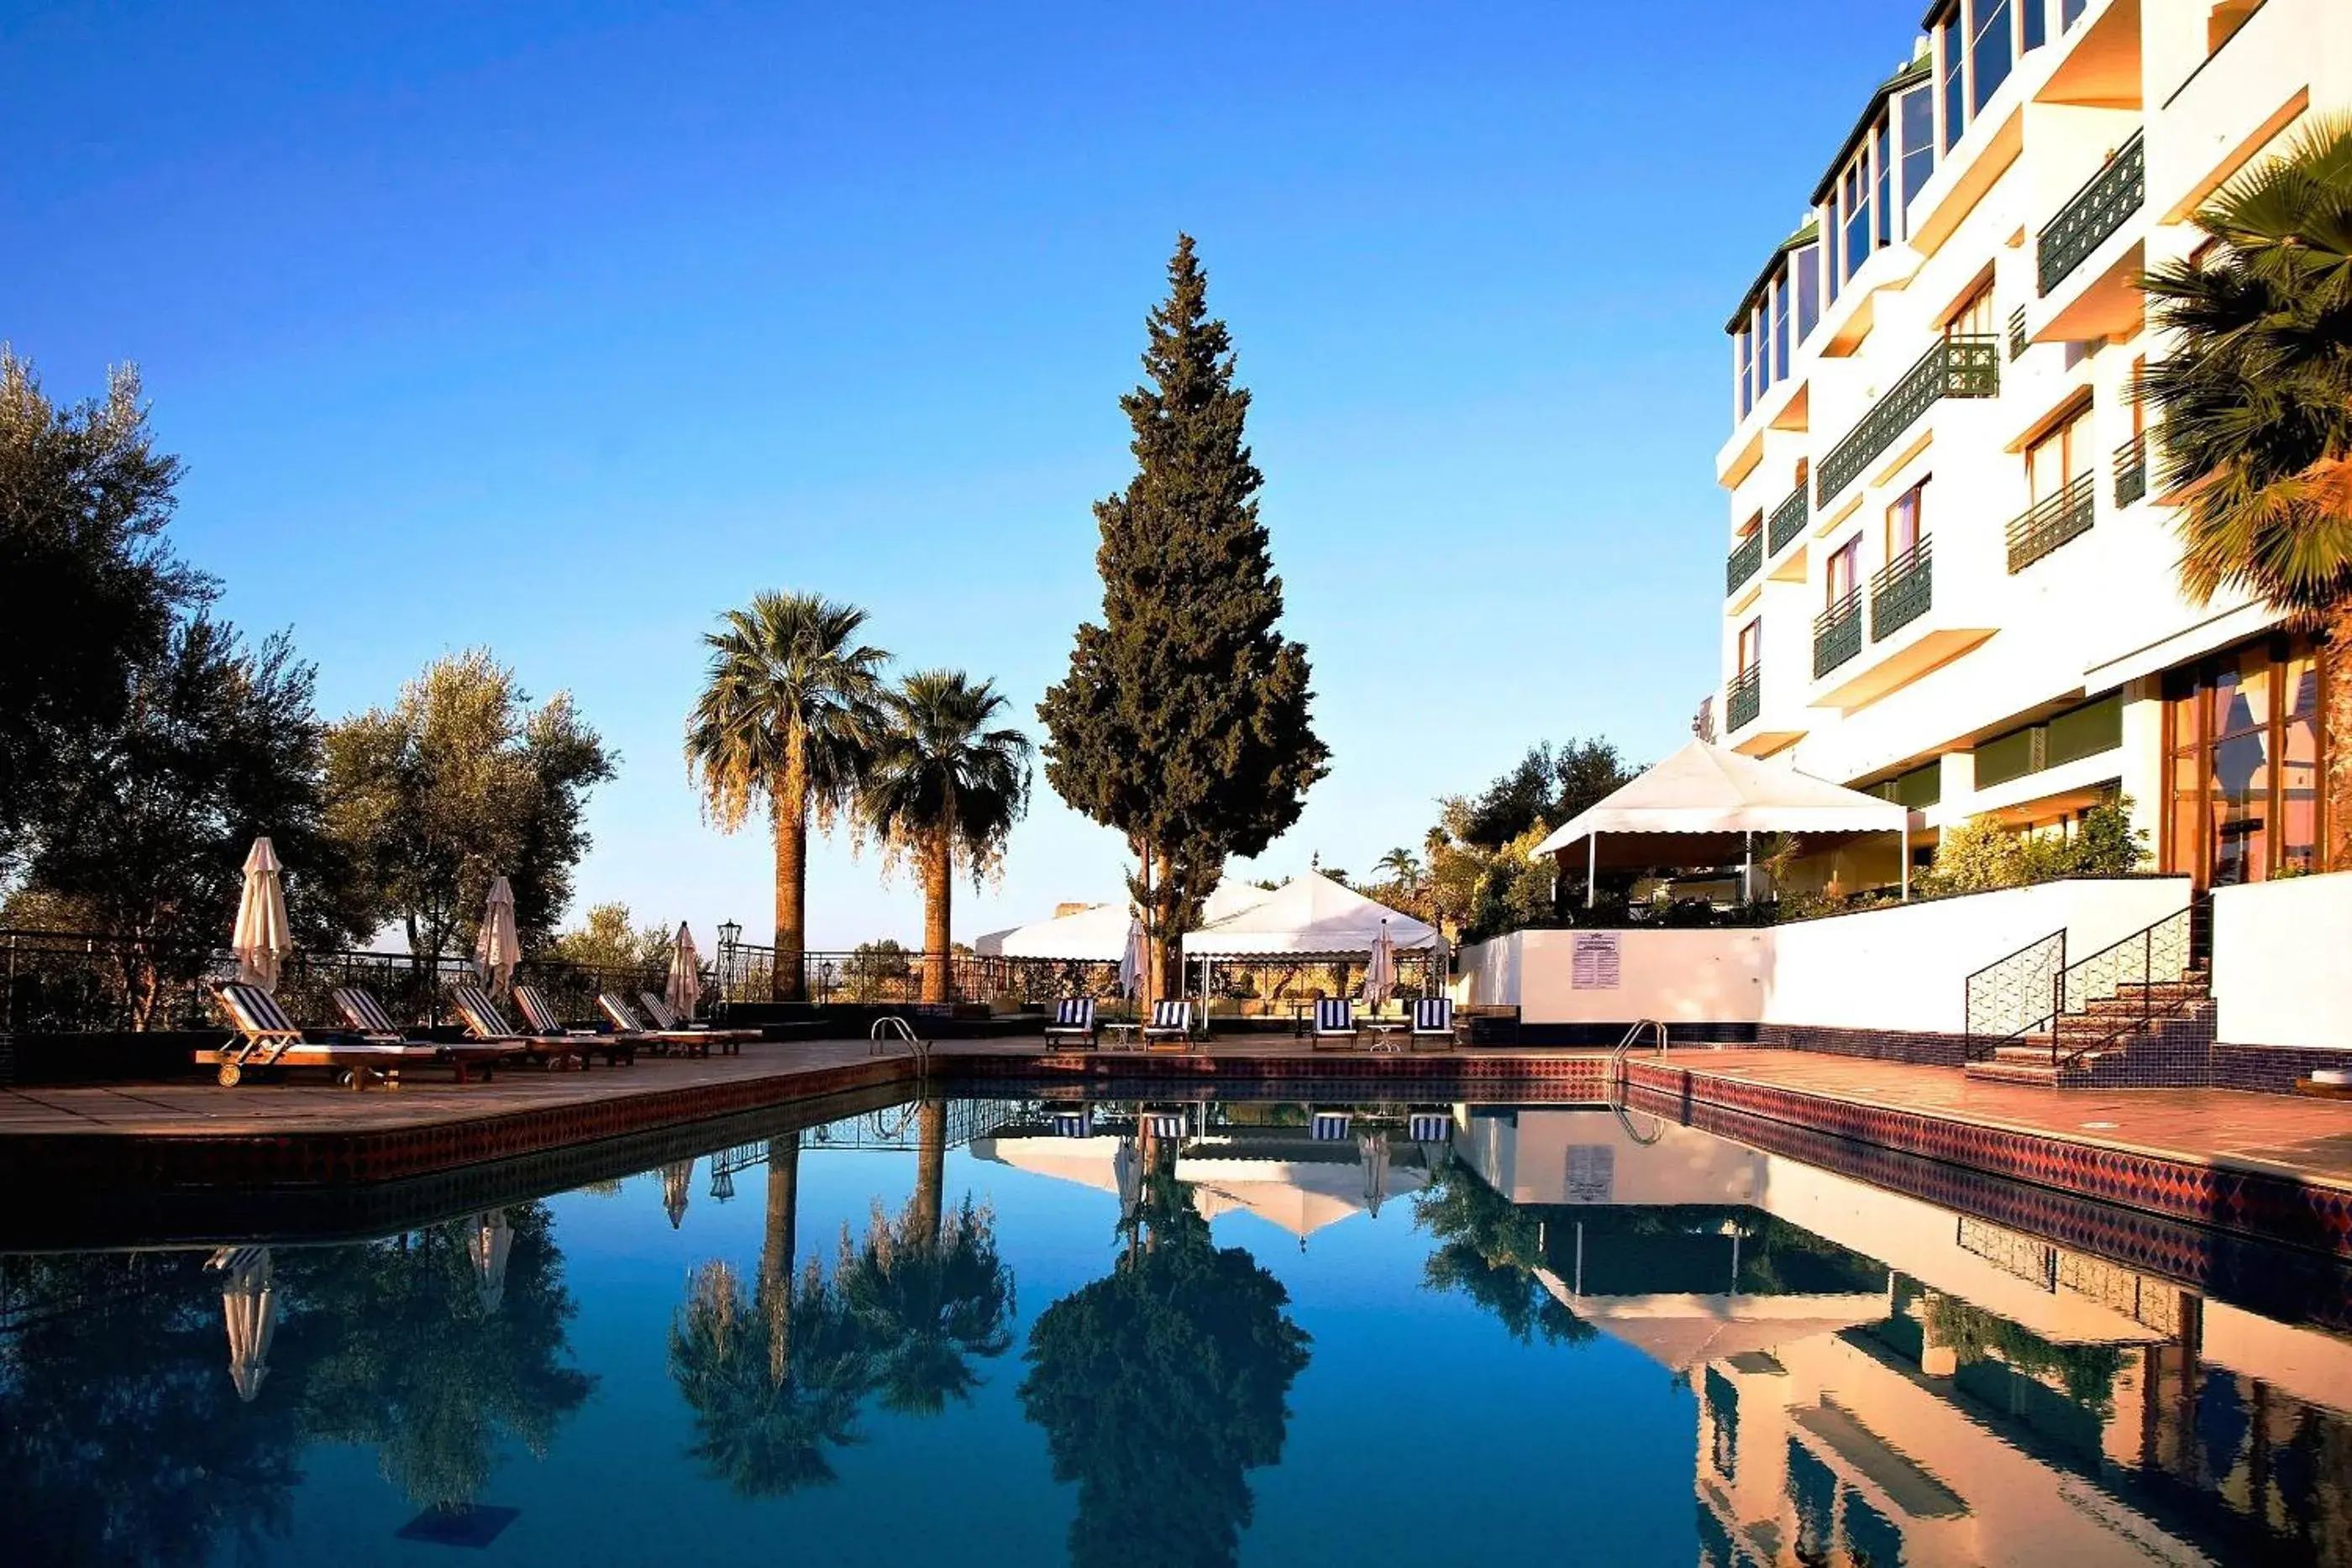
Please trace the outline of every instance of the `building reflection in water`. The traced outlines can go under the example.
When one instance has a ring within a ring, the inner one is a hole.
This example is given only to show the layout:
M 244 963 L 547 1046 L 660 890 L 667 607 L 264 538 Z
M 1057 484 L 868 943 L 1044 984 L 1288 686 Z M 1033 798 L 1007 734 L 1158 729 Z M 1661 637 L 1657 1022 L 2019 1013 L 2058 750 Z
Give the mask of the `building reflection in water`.
M 1698 1396 L 1696 1492 L 1703 1562 L 1712 1564 L 1927 1564 L 2082 1561 L 2352 1563 L 2352 1347 L 2332 1335 L 2265 1319 L 2169 1282 L 1696 1130 L 1599 1110 L 1463 1110 L 1456 1146 L 1464 1164 L 1536 1234 L 1525 1270 L 1565 1312 L 1638 1348 L 1692 1385 Z

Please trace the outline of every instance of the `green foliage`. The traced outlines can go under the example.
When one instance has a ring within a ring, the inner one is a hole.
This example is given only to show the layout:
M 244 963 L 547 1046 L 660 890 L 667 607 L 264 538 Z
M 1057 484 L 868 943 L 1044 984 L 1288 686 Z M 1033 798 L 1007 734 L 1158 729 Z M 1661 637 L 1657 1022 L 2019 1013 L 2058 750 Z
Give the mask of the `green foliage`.
M 1424 1287 L 1436 1292 L 1460 1293 L 1497 1320 L 1513 1338 L 1522 1343 L 1580 1343 L 1595 1339 L 1598 1333 L 1550 1294 L 1533 1271 L 1544 1262 L 1538 1216 L 1504 1199 L 1460 1161 L 1447 1160 L 1414 1200 L 1414 1228 L 1427 1230 L 1440 1241 L 1424 1263 Z
M 840 981 L 849 1001 L 864 1003 L 880 1000 L 893 994 L 913 973 L 910 952 L 894 938 L 886 938 L 858 944 L 844 966 Z
M 1016 1305 L 1013 1281 L 997 1249 L 993 1212 L 975 1207 L 968 1195 L 960 1207 L 945 1215 L 937 1238 L 928 1236 L 928 1210 L 911 1203 L 893 1220 L 877 1204 L 865 1237 L 855 1244 L 845 1229 L 835 1277 L 844 1304 L 872 1348 L 872 1381 L 883 1408 L 904 1414 L 938 1415 L 951 1402 L 965 1403 L 982 1381 L 971 1362 L 1001 1356 L 1013 1343 L 1010 1324 Z
M 1018 1392 L 1026 1417 L 1045 1430 L 1055 1479 L 1079 1488 L 1068 1546 L 1073 1568 L 1208 1568 L 1233 1563 L 1254 1506 L 1246 1472 L 1281 1459 L 1290 1385 L 1307 1364 L 1309 1337 L 1288 1319 L 1284 1286 L 1240 1249 L 1215 1249 L 1170 1176 L 1158 1172 L 1150 1204 L 1167 1222 L 1114 1273 L 1054 1303 L 1035 1321 L 1024 1355 L 1030 1370 Z
M 710 1475 L 744 1498 L 775 1498 L 837 1479 L 828 1451 L 857 1440 L 856 1416 L 870 1375 L 870 1353 L 837 1291 L 813 1259 L 796 1280 L 762 1282 L 748 1292 L 730 1265 L 714 1260 L 697 1269 L 670 1334 L 671 1374 L 692 1415 L 697 1440 L 688 1452 Z
M 1298 818 L 1306 790 L 1325 775 L 1328 753 L 1310 727 L 1309 664 L 1304 646 L 1279 634 L 1284 599 L 1255 499 L 1263 482 L 1243 437 L 1250 394 L 1234 385 L 1230 334 L 1206 309 L 1206 280 L 1190 236 L 1181 236 L 1169 266 L 1170 295 L 1150 315 L 1143 362 L 1149 381 L 1121 399 L 1134 432 L 1135 476 L 1123 492 L 1097 503 L 1103 620 L 1078 627 L 1067 678 L 1048 690 L 1038 712 L 1047 729 L 1046 778 L 1059 795 L 1084 816 L 1121 831 L 1144 869 L 1133 889 L 1163 971 L 1180 934 L 1194 925 L 1230 855 L 1255 856 Z
M 2084 810 L 2070 833 L 2021 834 L 2009 830 L 1989 815 L 1944 830 L 1933 866 L 1916 880 L 1919 893 L 1937 896 L 2026 885 L 2072 876 L 2120 875 L 2137 870 L 2148 857 L 2146 831 L 2132 827 L 2130 799 L 2119 796 Z
M 2126 1351 L 2116 1345 L 2054 1345 L 2016 1324 L 1952 1296 L 1933 1295 L 1926 1306 L 1926 1322 L 1934 1343 L 1953 1348 L 1962 1365 L 1993 1357 L 2018 1371 L 2040 1378 L 2055 1377 L 2069 1397 L 2104 1419 L 2112 1414 L 2114 1383 L 2125 1365 Z
M 333 726 L 326 736 L 328 827 L 351 861 L 354 889 L 375 922 L 400 921 L 413 954 L 446 954 L 470 946 L 492 877 L 506 874 L 511 883 L 519 936 L 529 947 L 544 944 L 571 896 L 572 871 L 591 844 L 583 819 L 591 788 L 614 777 L 617 759 L 562 692 L 534 709 L 509 669 L 478 648 L 435 662 L 386 708 L 374 708 Z
M 628 904 L 613 901 L 590 907 L 580 927 L 559 934 L 552 945 L 552 956 L 565 962 L 604 971 L 666 970 L 671 960 L 674 938 L 671 929 L 660 924 L 635 927 Z
M 1535 745 L 1514 768 L 1492 781 L 1484 791 L 1463 801 L 1451 830 L 1466 846 L 1494 852 L 1541 825 L 1557 827 L 1569 821 L 1636 777 L 1612 743 L 1597 737 L 1590 740 L 1572 739 L 1556 748 L 1547 742 Z
M 177 559 L 162 538 L 174 507 L 179 460 L 153 451 L 135 368 L 114 370 L 104 398 L 61 408 L 48 401 L 31 365 L 0 346 L 0 880 L 19 867 L 42 811 L 91 749 L 102 747 L 130 715 L 136 679 L 168 664 L 174 627 L 212 600 L 215 584 Z

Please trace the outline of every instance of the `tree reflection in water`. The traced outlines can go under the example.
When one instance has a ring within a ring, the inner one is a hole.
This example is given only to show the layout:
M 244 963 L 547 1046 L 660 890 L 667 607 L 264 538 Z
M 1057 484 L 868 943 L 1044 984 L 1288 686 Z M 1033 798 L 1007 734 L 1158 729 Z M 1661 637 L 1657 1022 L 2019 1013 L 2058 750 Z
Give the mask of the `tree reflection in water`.
M 960 1207 L 935 1222 L 936 1212 L 918 1197 L 893 1222 L 877 1205 L 865 1239 L 855 1244 L 845 1230 L 836 1278 L 848 1311 L 868 1343 L 875 1387 L 884 1408 L 903 1414 L 937 1415 L 951 1401 L 964 1402 L 980 1381 L 971 1361 L 1001 1355 L 1011 1346 L 1014 1295 L 1013 1281 L 997 1250 L 993 1212 L 975 1206 L 968 1194 Z
M 835 1286 L 813 1259 L 795 1280 L 766 1275 L 748 1292 L 732 1267 L 719 1260 L 698 1268 L 670 1336 L 671 1373 L 693 1416 L 697 1439 L 688 1453 L 710 1474 L 747 1498 L 779 1496 L 836 1479 L 827 1450 L 855 1441 L 855 1416 L 867 1379 L 868 1354 Z
M 1078 1486 L 1077 1512 L 1069 1534 L 1070 1560 L 1080 1568 L 1213 1568 L 1235 1562 L 1240 1533 L 1254 1514 L 1246 1471 L 1279 1462 L 1286 1435 L 1288 1389 L 1308 1360 L 1309 1336 L 1286 1316 L 1287 1291 L 1243 1249 L 1217 1249 L 1190 1200 L 1190 1187 L 1172 1179 L 1173 1147 L 1156 1150 L 1137 1220 L 1122 1226 L 1129 1247 L 1112 1274 L 1051 1305 L 1034 1323 L 1024 1357 L 1031 1369 L 1019 1392 L 1027 1417 L 1045 1430 L 1055 1477 Z
M 1433 1291 L 1460 1293 L 1496 1319 L 1520 1343 L 1576 1343 L 1595 1339 L 1597 1333 L 1548 1291 L 1534 1271 L 1544 1261 L 1538 1217 L 1504 1199 L 1459 1160 L 1446 1159 L 1437 1166 L 1428 1186 L 1414 1197 L 1414 1224 L 1440 1241 L 1424 1263 L 1424 1285 Z

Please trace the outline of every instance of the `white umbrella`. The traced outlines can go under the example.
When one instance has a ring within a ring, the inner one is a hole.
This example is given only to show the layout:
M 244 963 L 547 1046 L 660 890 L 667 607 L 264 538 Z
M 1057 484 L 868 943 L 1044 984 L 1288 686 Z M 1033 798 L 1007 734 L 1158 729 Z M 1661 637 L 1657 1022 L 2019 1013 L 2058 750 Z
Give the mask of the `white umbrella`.
M 508 878 L 502 875 L 492 878 L 478 938 L 476 960 L 478 971 L 494 990 L 502 990 L 509 984 L 520 957 L 520 946 L 515 919 L 513 894 Z
M 224 1271 L 223 1305 L 229 1348 L 229 1374 L 241 1403 L 254 1400 L 268 1371 L 268 1358 L 278 1311 L 273 1290 L 273 1266 L 268 1248 L 227 1249 L 211 1259 L 212 1266 Z
M 697 1009 L 701 990 L 698 955 L 688 924 L 682 921 L 676 938 L 672 961 L 667 982 L 665 999 L 682 1018 L 692 1019 Z
M 1369 1008 L 1378 1009 L 1389 1000 L 1395 988 L 1396 976 L 1393 946 L 1389 933 L 1387 921 L 1383 919 L 1371 945 L 1364 979 L 1364 1000 Z
M 1131 918 L 1119 961 L 1118 982 L 1121 994 L 1131 998 L 1135 997 L 1148 969 L 1148 961 L 1145 951 L 1145 932 L 1139 915 Z
M 1390 1158 L 1388 1135 L 1385 1130 L 1379 1130 L 1359 1136 L 1360 1160 L 1364 1172 L 1364 1194 L 1369 1211 L 1376 1218 L 1386 1192 Z
M 281 867 L 269 837 L 257 836 L 244 866 L 244 883 L 231 946 L 238 963 L 239 980 L 274 992 L 283 957 L 293 950 L 280 877 Z
M 503 1208 L 476 1216 L 466 1235 L 467 1254 L 477 1275 L 478 1298 L 486 1314 L 497 1312 L 502 1301 L 505 1279 L 513 1235 Z
M 1142 1166 L 1140 1155 L 1134 1137 L 1127 1134 L 1119 1138 L 1113 1163 L 1123 1221 L 1132 1219 L 1139 1207 L 1142 1180 Z
M 680 1228 L 688 1206 L 695 1160 L 689 1159 L 663 1166 L 660 1172 L 663 1187 L 663 1207 L 674 1229 Z

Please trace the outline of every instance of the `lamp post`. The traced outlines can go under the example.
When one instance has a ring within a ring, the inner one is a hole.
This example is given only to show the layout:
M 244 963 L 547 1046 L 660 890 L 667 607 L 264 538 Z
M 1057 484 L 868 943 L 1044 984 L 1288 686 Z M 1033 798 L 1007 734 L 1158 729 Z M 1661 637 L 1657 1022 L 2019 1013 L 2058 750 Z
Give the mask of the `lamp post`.
M 740 923 L 730 920 L 719 923 L 717 928 L 718 951 L 716 967 L 720 1000 L 732 1000 L 733 951 L 743 930 Z

